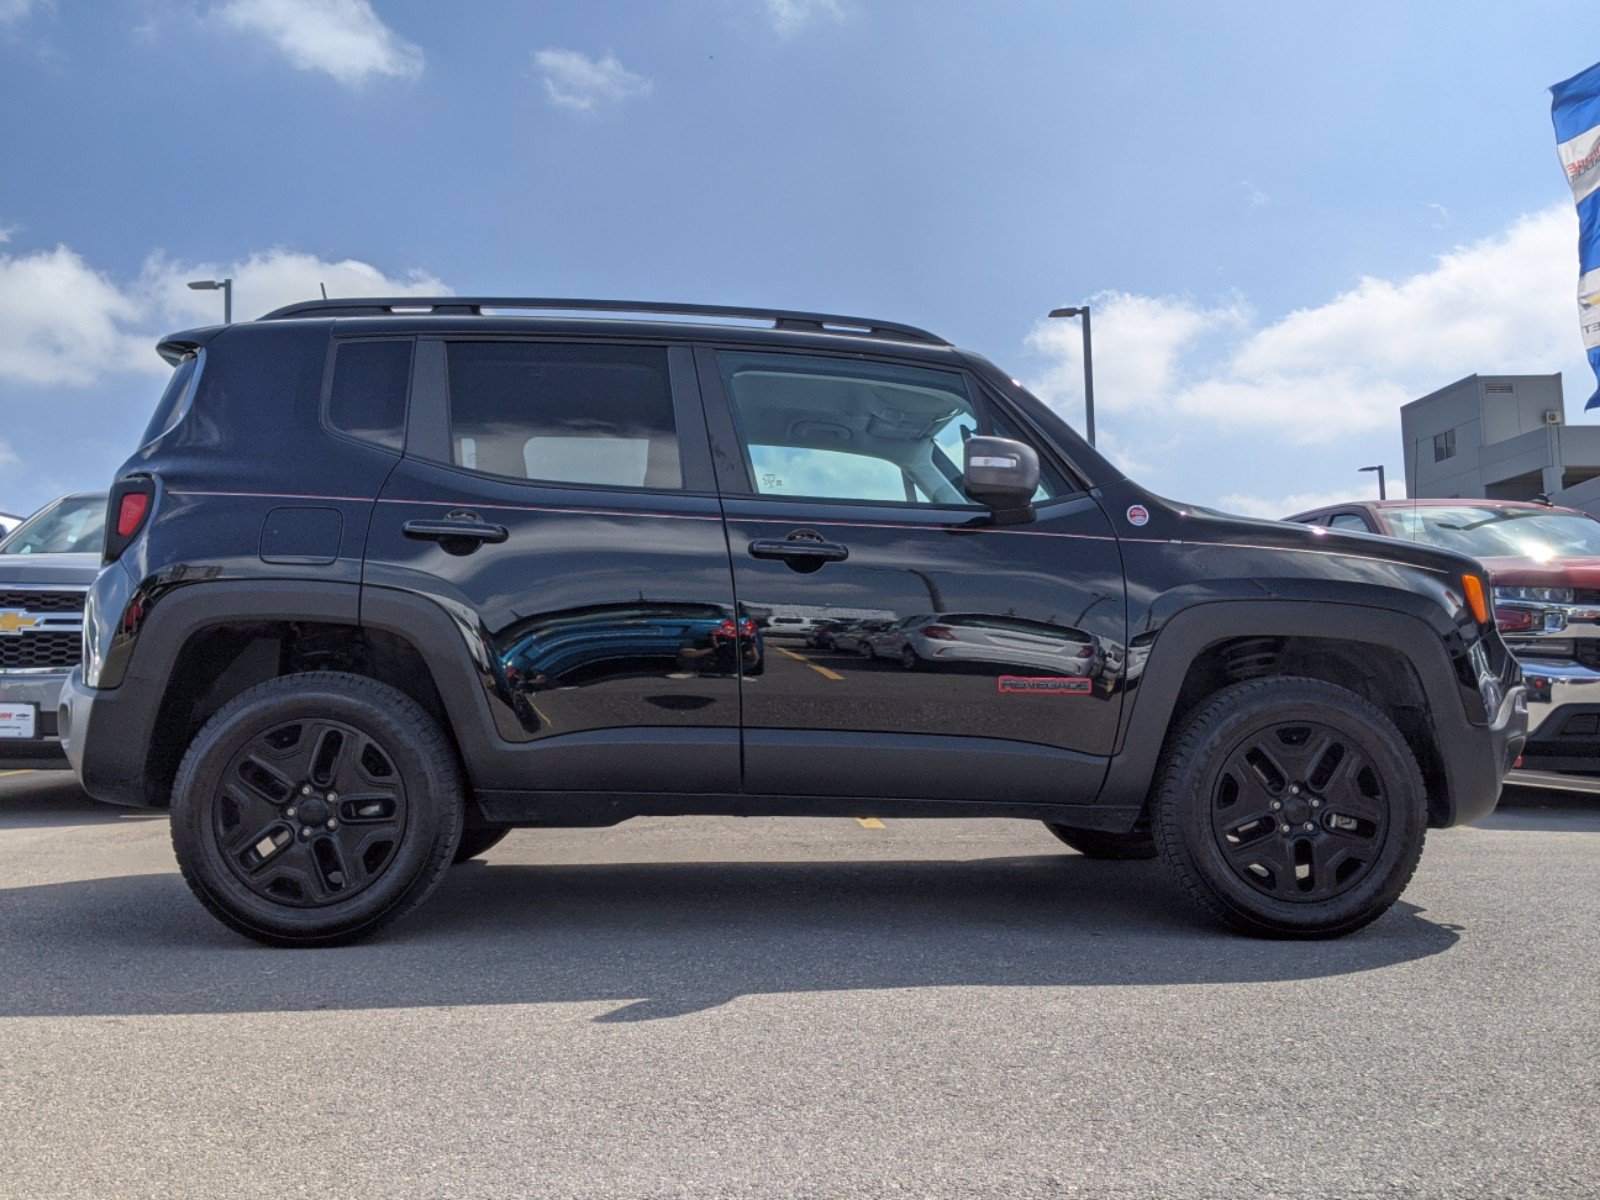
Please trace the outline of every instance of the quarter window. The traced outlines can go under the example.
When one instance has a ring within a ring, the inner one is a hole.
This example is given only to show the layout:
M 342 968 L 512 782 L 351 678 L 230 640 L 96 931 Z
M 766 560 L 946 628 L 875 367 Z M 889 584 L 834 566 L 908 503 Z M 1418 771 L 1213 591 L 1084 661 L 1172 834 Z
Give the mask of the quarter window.
M 1361 532 L 1370 532 L 1366 522 L 1360 517 L 1354 514 L 1346 513 L 1341 513 L 1333 515 L 1328 523 L 1331 528 Z
M 636 488 L 677 489 L 683 484 L 666 350 L 653 347 L 578 345 L 526 342 L 461 342 L 447 346 L 451 455 L 456 465 L 485 473 L 542 482 Z
M 329 423 L 335 428 L 352 436 L 398 451 L 402 445 L 411 366 L 412 339 L 387 339 L 383 340 L 342 342 L 337 347 L 329 403 Z

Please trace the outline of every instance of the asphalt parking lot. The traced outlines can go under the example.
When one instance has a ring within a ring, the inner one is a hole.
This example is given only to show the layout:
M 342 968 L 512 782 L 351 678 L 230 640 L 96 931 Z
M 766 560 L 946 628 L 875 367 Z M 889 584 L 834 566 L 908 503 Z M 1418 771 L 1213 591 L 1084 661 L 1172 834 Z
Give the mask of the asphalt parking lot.
M 1373 927 L 1341 942 L 1306 944 L 1242 941 L 1190 915 L 1154 864 L 1090 863 L 1027 822 L 645 819 L 607 830 L 522 832 L 454 874 L 423 910 L 377 942 L 335 951 L 268 951 L 230 935 L 191 900 L 173 864 L 164 817 L 98 807 L 61 774 L 0 777 L 0 1192 L 9 1197 L 958 1196 L 1234 1197 L 1575 1196 L 1599 1192 L 1600 810 L 1593 801 L 1505 810 L 1480 827 L 1434 833 L 1407 899 Z

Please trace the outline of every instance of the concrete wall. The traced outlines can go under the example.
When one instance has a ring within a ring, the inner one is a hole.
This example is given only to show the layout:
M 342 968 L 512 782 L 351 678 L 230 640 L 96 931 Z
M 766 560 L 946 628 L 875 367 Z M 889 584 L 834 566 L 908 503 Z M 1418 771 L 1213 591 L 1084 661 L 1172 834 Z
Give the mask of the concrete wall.
M 1491 490 L 1505 498 L 1527 498 L 1562 488 L 1564 466 L 1600 469 L 1600 438 L 1587 437 L 1600 431 L 1546 426 L 1545 412 L 1565 412 L 1560 375 L 1469 376 L 1401 408 L 1407 494 L 1422 497 L 1485 497 Z M 1454 455 L 1436 461 L 1436 437 L 1447 431 L 1454 431 Z

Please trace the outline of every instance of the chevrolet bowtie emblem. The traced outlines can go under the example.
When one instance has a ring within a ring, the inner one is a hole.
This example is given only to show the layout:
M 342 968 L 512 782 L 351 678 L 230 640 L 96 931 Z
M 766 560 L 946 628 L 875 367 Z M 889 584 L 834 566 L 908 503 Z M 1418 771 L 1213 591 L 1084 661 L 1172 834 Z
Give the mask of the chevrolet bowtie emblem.
M 0 634 L 11 635 L 16 635 L 39 624 L 40 618 L 14 610 L 0 611 Z

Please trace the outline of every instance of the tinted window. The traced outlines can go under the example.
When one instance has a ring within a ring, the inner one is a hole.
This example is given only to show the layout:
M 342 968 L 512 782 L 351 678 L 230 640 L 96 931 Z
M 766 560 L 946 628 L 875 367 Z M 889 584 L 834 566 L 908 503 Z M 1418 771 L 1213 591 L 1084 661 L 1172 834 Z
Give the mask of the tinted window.
M 329 422 L 342 432 L 398 451 L 402 446 L 411 364 L 412 342 L 409 338 L 338 343 L 329 403 Z
M 447 349 L 451 453 L 456 465 L 491 474 L 548 482 L 671 489 L 683 486 L 666 351 L 661 348 L 533 343 L 452 343 Z
M 1364 532 L 1370 532 L 1366 522 L 1357 515 L 1346 513 L 1340 513 L 1333 516 L 1328 522 L 1329 526 L 1336 529 Z
M 103 549 L 107 506 L 107 496 L 66 497 L 45 508 L 22 525 L 0 547 L 1 554 L 101 553 Z
M 884 363 L 865 363 L 827 358 L 727 351 L 718 354 L 723 378 L 748 457 L 753 490 L 758 494 L 905 503 L 969 504 L 961 488 L 963 434 L 980 428 L 980 417 L 963 377 L 956 373 Z
M 145 446 L 172 428 L 182 416 L 189 392 L 189 386 L 197 369 L 197 356 L 192 354 L 183 358 L 175 369 L 162 395 L 140 442 L 140 446 Z

